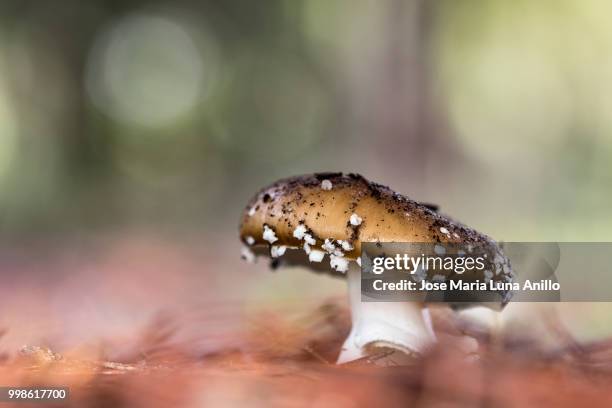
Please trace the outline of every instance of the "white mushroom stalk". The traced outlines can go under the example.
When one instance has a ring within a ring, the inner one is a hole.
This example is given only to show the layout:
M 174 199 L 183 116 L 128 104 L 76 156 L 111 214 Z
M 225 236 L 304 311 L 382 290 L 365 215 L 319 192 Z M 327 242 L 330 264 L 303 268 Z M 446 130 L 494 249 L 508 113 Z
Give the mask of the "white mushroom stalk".
M 407 356 L 424 353 L 436 340 L 428 310 L 417 302 L 367 302 L 361 300 L 361 269 L 355 265 L 351 265 L 348 274 L 348 287 L 351 310 L 352 326 L 351 332 L 342 347 L 337 363 L 341 364 L 353 361 L 368 356 L 395 350 Z M 388 362 L 400 363 L 403 356 L 395 354 L 378 361 L 384 364 Z

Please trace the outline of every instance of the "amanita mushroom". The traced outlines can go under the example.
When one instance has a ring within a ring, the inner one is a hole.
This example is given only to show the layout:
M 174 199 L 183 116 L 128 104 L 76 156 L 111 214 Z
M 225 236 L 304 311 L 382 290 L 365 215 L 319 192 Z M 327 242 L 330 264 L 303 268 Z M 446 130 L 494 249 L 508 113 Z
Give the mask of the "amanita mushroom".
M 436 339 L 426 306 L 421 302 L 361 302 L 359 265 L 362 242 L 386 242 L 453 243 L 474 244 L 485 248 L 502 262 L 502 273 L 497 272 L 492 279 L 506 279 L 511 273 L 507 260 L 495 242 L 486 236 L 436 212 L 432 206 L 414 201 L 382 185 L 371 182 L 358 174 L 316 173 L 281 180 L 263 189 L 253 197 L 244 211 L 240 227 L 240 236 L 244 245 L 243 257 L 249 260 L 262 253 L 272 258 L 275 265 L 282 259 L 288 263 L 307 263 L 312 270 L 325 272 L 338 276 L 347 276 L 353 326 L 351 333 L 344 344 L 337 363 L 343 363 L 366 356 L 378 348 L 392 349 L 409 355 L 423 353 Z

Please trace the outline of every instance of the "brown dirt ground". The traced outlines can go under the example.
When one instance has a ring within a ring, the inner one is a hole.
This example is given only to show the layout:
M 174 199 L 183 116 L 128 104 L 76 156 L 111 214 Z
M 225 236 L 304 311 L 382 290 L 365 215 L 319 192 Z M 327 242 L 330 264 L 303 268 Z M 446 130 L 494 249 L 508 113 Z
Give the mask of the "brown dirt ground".
M 67 353 L 60 355 L 44 347 L 28 346 L 13 355 L 0 356 L 0 385 L 23 386 L 42 384 L 70 386 L 70 401 L 56 404 L 34 404 L 30 406 L 69 407 L 152 407 L 244 406 L 335 407 L 383 406 L 447 407 L 532 407 L 537 406 L 574 407 L 612 407 L 612 340 L 590 344 L 577 344 L 570 341 L 561 349 L 544 351 L 536 344 L 518 339 L 502 341 L 474 328 L 460 327 L 451 313 L 440 310 L 434 312 L 434 324 L 441 340 L 438 346 L 409 366 L 378 367 L 375 363 L 376 357 L 342 366 L 332 364 L 349 329 L 349 316 L 344 304 L 330 300 L 316 310 L 291 319 L 278 314 L 265 314 L 247 332 L 236 334 L 245 337 L 245 347 L 228 347 L 203 355 L 194 355 L 187 345 L 172 344 L 173 324 L 164 319 L 156 320 L 145 330 L 136 347 L 128 347 L 140 351 L 119 361 L 75 357 Z M 467 358 L 456 346 L 457 338 L 466 334 L 477 339 L 479 346 L 477 358 Z M 28 407 L 25 402 L 15 406 Z

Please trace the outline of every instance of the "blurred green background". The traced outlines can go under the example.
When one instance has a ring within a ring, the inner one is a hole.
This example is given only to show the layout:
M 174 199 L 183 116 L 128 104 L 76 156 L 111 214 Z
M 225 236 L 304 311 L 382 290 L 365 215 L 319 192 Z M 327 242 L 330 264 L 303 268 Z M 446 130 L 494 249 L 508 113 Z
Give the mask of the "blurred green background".
M 140 225 L 213 233 L 235 234 L 240 209 L 255 190 L 277 178 L 311 171 L 340 170 L 359 172 L 418 199 L 440 203 L 442 209 L 502 240 L 607 240 L 612 236 L 609 212 L 612 199 L 612 29 L 608 20 L 612 7 L 607 1 L 332 1 L 326 0 L 292 1 L 65 1 L 49 3 L 4 0 L 0 6 L 0 227 L 3 236 L 57 234 Z
M 250 266 L 240 263 L 237 228 L 241 211 L 252 194 L 275 179 L 313 171 L 355 171 L 419 200 L 440 204 L 442 211 L 502 241 L 606 241 L 612 239 L 612 40 L 612 3 L 604 0 L 479 1 L 371 0 L 165 1 L 119 0 L 59 1 L 3 0 L 0 4 L 0 296 L 0 324 L 11 328 L 15 345 L 45 337 L 56 341 L 130 330 L 157 309 L 179 306 L 193 312 L 196 303 L 210 311 L 214 295 L 219 302 L 239 301 L 247 314 L 258 303 L 344 293 L 343 282 L 303 273 L 263 274 L 265 264 Z M 598 310 L 573 308 L 583 333 L 602 332 L 609 310 L 602 305 Z M 102 251 L 85 244 L 90 237 L 103 240 Z M 24 313 L 47 322 L 23 320 Z

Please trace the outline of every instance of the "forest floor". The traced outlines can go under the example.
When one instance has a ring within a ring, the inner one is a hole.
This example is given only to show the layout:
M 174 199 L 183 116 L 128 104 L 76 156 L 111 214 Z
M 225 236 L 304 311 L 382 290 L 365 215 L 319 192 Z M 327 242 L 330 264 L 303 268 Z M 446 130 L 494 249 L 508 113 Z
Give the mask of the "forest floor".
M 244 338 L 245 347 L 221 347 L 217 351 L 198 355 L 184 345 L 172 344 L 173 323 L 163 319 L 153 322 L 139 341 L 138 354 L 116 361 L 80 357 L 35 345 L 29 345 L 14 353 L 0 356 L 0 386 L 69 386 L 70 396 L 67 401 L 42 405 L 58 407 L 167 407 L 228 406 L 291 406 L 328 407 L 386 406 L 449 407 L 496 406 L 511 407 L 549 406 L 563 407 L 588 406 L 612 406 L 612 340 L 582 345 L 570 341 L 559 349 L 546 351 L 533 342 L 514 340 L 510 342 L 493 338 L 487 333 L 459 325 L 450 312 L 434 312 L 434 324 L 440 336 L 440 343 L 427 354 L 414 360 L 411 366 L 380 366 L 376 364 L 377 356 L 340 366 L 333 363 L 350 326 L 349 314 L 342 302 L 330 301 L 302 316 L 290 319 L 281 315 L 267 314 L 246 333 L 236 333 Z M 458 338 L 466 335 L 478 340 L 478 352 L 468 358 L 456 345 Z M 15 406 L 28 407 L 27 402 Z

